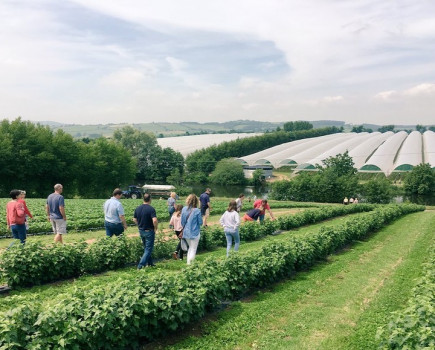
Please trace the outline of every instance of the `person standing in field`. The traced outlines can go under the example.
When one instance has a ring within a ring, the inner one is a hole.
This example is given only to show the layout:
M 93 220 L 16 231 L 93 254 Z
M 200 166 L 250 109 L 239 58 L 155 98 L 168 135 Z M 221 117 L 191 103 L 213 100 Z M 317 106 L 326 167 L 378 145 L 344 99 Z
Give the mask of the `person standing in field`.
M 183 257 L 183 251 L 181 247 L 181 243 L 183 226 L 181 224 L 181 214 L 183 207 L 182 205 L 178 204 L 177 204 L 175 208 L 176 209 L 172 216 L 170 221 L 170 225 L 174 228 L 175 234 L 178 237 L 179 241 L 175 251 L 172 255 L 175 260 L 181 259 L 182 261 Z
M 118 236 L 122 234 L 128 227 L 126 223 L 125 215 L 123 206 L 120 201 L 122 194 L 122 189 L 116 188 L 113 192 L 112 197 L 104 203 L 104 208 L 105 220 L 104 224 L 106 232 L 106 236 L 111 237 L 114 235 Z
M 26 193 L 26 191 L 22 190 L 21 190 L 18 198 L 18 202 L 23 204 L 25 212 L 26 217 L 25 218 L 26 234 L 29 228 L 27 218 L 28 215 L 30 218 L 34 218 L 33 217 L 28 208 L 25 201 Z
M 349 203 L 349 201 L 347 197 L 345 197 L 343 201 L 344 206 L 345 205 L 348 205 Z
M 26 229 L 25 222 L 26 218 L 25 209 L 23 203 L 18 201 L 21 191 L 13 189 L 10 193 L 11 201 L 7 202 L 6 210 L 7 226 L 11 231 L 14 239 L 19 239 L 22 244 L 25 244 L 26 240 Z M 14 240 L 9 247 L 13 245 L 15 242 Z
M 236 200 L 237 210 L 238 213 L 240 213 L 243 205 L 243 201 L 245 197 L 245 196 L 242 192 Z
M 254 202 L 254 208 L 262 208 L 261 211 L 259 218 L 261 224 L 264 220 L 266 210 L 268 211 L 270 215 L 272 220 L 274 220 L 275 219 L 273 213 L 272 213 L 269 205 L 266 199 L 259 199 Z
M 176 201 L 176 194 L 175 192 L 171 192 L 167 202 L 168 206 L 168 211 L 170 219 L 175 211 Z
M 198 245 L 200 238 L 200 228 L 203 223 L 201 212 L 197 207 L 199 203 L 198 197 L 194 194 L 192 194 L 187 197 L 186 202 L 186 206 L 183 207 L 181 215 L 181 224 L 183 228 L 183 239 L 185 239 L 188 245 L 187 260 L 187 264 L 190 264 L 195 258 Z
M 152 254 L 154 246 L 155 237 L 155 233 L 158 228 L 158 220 L 156 215 L 156 211 L 151 205 L 151 196 L 148 192 L 143 195 L 143 204 L 135 209 L 133 221 L 138 225 L 139 231 L 140 236 L 144 247 L 144 253 L 137 267 L 139 270 L 146 266 L 153 267 L 155 266 L 152 259 Z
M 238 251 L 240 242 L 239 230 L 240 222 L 240 217 L 237 211 L 237 204 L 234 200 L 229 203 L 228 209 L 225 212 L 220 219 L 220 223 L 224 230 L 227 241 L 227 258 L 229 254 L 232 245 L 233 238 L 235 243 L 234 247 L 234 251 Z
M 207 220 L 210 214 L 211 209 L 212 210 L 210 202 L 210 196 L 211 190 L 210 188 L 206 188 L 205 192 L 201 194 L 199 199 L 201 206 L 201 214 L 203 218 L 204 227 L 207 227 Z
M 54 193 L 50 194 L 47 199 L 46 203 L 46 207 L 47 219 L 51 222 L 54 234 L 55 233 L 54 242 L 63 244 L 63 234 L 67 234 L 66 227 L 67 227 L 65 210 L 64 197 L 61 195 L 63 191 L 63 186 L 60 184 L 56 184 L 54 187 Z

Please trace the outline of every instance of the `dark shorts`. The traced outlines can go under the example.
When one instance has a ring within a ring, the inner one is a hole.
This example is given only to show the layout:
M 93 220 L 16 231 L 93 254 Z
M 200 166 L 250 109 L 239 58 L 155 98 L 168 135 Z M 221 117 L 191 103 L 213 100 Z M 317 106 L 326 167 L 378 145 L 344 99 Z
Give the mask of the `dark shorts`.
M 208 207 L 201 206 L 201 215 L 204 216 L 208 213 L 207 212 Z
M 118 236 L 122 234 L 124 232 L 124 228 L 122 223 L 112 223 L 105 221 L 106 236 L 111 237 L 114 235 Z

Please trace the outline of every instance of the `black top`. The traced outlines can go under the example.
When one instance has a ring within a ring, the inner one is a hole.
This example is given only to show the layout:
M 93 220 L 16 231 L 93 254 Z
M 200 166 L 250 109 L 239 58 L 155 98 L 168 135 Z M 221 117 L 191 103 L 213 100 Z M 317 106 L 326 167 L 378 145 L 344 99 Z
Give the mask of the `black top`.
M 138 226 L 140 230 L 154 230 L 153 220 L 152 219 L 156 217 L 156 212 L 154 208 L 150 205 L 148 204 L 142 204 L 141 206 L 137 207 L 134 213 L 134 218 L 136 218 L 138 223 Z
M 261 213 L 261 210 L 259 209 L 251 209 L 251 210 L 247 212 L 247 215 L 253 219 L 253 220 L 257 220 Z

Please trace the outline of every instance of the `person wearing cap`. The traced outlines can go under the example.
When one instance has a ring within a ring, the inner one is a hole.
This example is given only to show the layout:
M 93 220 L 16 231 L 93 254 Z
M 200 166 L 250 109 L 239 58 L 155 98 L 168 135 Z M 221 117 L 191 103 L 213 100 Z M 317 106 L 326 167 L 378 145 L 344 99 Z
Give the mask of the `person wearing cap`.
M 205 193 L 201 194 L 199 199 L 200 203 L 201 210 L 201 214 L 203 218 L 203 226 L 207 228 L 207 220 L 209 216 L 212 209 L 210 202 L 210 196 L 211 190 L 210 188 L 206 188 Z

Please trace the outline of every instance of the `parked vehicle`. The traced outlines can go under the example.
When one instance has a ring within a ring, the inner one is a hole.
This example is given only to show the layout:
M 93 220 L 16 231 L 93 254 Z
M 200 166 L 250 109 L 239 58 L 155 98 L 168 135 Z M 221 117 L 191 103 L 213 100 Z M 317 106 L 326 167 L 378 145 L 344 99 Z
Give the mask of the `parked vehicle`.
M 130 185 L 127 190 L 121 192 L 124 198 L 138 199 L 142 198 L 143 194 L 142 190 L 141 188 L 136 186 L 137 185 Z
M 175 191 L 175 187 L 171 185 L 149 185 L 145 184 L 142 188 L 144 192 L 144 193 L 148 193 L 152 195 L 159 196 L 169 197 L 171 192 Z

